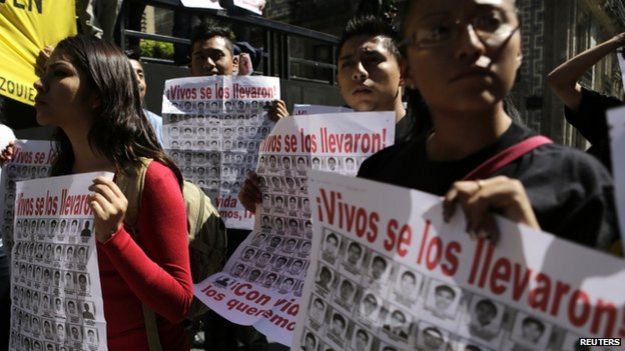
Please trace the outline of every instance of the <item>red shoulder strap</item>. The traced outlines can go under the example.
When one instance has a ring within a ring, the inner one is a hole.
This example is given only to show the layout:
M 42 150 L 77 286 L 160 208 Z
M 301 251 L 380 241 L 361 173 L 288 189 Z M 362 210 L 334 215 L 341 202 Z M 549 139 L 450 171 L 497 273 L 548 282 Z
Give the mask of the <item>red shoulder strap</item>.
M 553 140 L 541 135 L 537 135 L 526 139 L 514 145 L 513 145 L 493 156 L 478 166 L 466 175 L 463 179 L 466 180 L 473 180 L 486 178 L 488 177 L 498 170 L 511 163 L 520 157 L 541 146 L 547 144 L 552 144 Z

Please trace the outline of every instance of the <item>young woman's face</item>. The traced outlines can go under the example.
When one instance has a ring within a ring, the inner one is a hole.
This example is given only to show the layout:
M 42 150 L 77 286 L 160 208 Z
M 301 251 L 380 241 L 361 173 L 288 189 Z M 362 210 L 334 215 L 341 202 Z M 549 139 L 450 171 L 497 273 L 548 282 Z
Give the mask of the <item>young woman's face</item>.
M 34 85 L 37 91 L 35 102 L 36 116 L 39 125 L 50 125 L 62 127 L 66 125 L 76 125 L 77 120 L 87 121 L 83 116 L 90 116 L 92 109 L 96 107 L 97 99 L 90 93 L 85 75 L 74 66 L 67 55 L 59 50 L 55 50 L 47 61 L 45 73 Z
M 407 75 L 407 84 L 419 89 L 429 107 L 434 110 L 481 111 L 490 109 L 505 97 L 512 87 L 517 70 L 521 63 L 521 37 L 518 30 L 519 24 L 513 0 L 412 0 L 405 22 L 404 37 L 410 41 L 406 51 Z

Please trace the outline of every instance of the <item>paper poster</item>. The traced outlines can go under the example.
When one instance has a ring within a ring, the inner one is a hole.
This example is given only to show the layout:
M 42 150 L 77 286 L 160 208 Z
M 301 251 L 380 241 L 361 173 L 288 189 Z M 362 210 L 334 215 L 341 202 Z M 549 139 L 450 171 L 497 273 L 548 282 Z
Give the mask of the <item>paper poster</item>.
M 221 10 L 223 9 L 220 5 L 218 0 L 181 0 L 182 5 L 186 7 L 194 8 L 198 8 L 213 9 Z
M 262 12 L 266 4 L 266 0 L 233 0 L 234 5 L 238 7 L 242 8 L 262 16 Z
M 13 244 L 13 231 L 15 192 L 15 186 L 17 181 L 27 180 L 47 177 L 50 172 L 55 153 L 53 148 L 53 144 L 49 141 L 23 140 L 16 140 L 14 144 L 14 154 L 11 161 L 6 163 L 3 167 L 0 180 L 0 198 L 4 200 L 0 204 L 1 210 L 0 214 L 2 217 L 2 238 L 4 246 L 5 254 L 10 255 Z
M 473 241 L 465 231 L 466 224 L 461 210 L 449 223 L 444 223 L 440 197 L 371 181 L 312 171 L 310 175 L 310 200 L 314 202 L 313 246 L 293 348 L 297 350 L 431 350 L 552 351 L 579 350 L 579 337 L 609 338 L 623 337 L 625 310 L 625 261 L 499 218 L 497 224 L 501 234 L 496 247 L 481 239 Z
M 223 272 L 213 275 L 195 287 L 196 296 L 213 310 L 234 323 L 253 326 L 270 338 L 290 346 L 300 301 L 306 269 L 310 263 L 310 255 L 312 231 L 311 210 L 317 204 L 309 202 L 308 193 L 307 170 L 311 167 L 354 176 L 361 162 L 370 155 L 392 144 L 394 139 L 394 114 L 390 112 L 377 113 L 366 112 L 288 117 L 281 120 L 260 146 L 260 158 L 257 171 L 263 196 L 262 204 L 258 206 L 254 231 L 239 246 L 226 264 Z
M 91 351 L 107 349 L 106 325 L 104 316 L 95 239 L 93 215 L 88 200 L 90 194 L 89 187 L 96 176 L 105 176 L 112 180 L 113 173 L 98 172 L 17 182 L 16 187 L 14 234 L 15 242 L 11 257 L 11 313 L 10 350 L 80 350 Z
M 37 80 L 34 69 L 37 57 L 41 49 L 48 45 L 54 46 L 61 40 L 76 33 L 75 0 L 33 1 L 11 1 L 1 0 L 0 5 L 0 64 L 0 94 L 24 103 L 33 105 L 36 91 L 32 84 Z
M 294 104 L 293 111 L 293 115 L 306 115 L 319 114 L 336 113 L 349 112 L 353 112 L 353 110 L 349 108 L 340 106 L 311 105 L 309 104 Z
M 186 179 L 193 182 L 204 190 L 211 198 L 228 228 L 252 229 L 254 222 L 253 214 L 245 210 L 239 202 L 237 194 L 249 171 L 254 170 L 258 159 L 258 150 L 260 143 L 273 127 L 273 123 L 267 119 L 267 109 L 272 101 L 280 98 L 280 88 L 279 79 L 274 77 L 244 77 L 212 76 L 168 80 L 165 85 L 165 91 L 163 99 L 164 135 L 164 147 L 177 163 Z
M 619 223 L 620 232 L 625 233 L 625 156 L 620 150 L 625 150 L 625 107 L 619 107 L 606 111 L 607 121 L 609 127 L 610 139 L 612 170 L 614 178 L 615 195 L 615 199 L 617 210 L 617 216 Z M 620 240 L 623 247 L 623 252 L 625 252 L 625 240 Z

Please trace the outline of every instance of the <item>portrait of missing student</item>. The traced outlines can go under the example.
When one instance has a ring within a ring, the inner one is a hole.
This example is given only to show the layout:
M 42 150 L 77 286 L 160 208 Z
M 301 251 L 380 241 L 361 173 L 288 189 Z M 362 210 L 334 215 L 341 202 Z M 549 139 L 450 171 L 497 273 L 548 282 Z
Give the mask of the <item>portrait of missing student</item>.
M 448 284 L 432 279 L 430 282 L 425 303 L 425 308 L 430 311 L 433 316 L 442 319 L 454 319 L 457 312 L 461 296 L 461 289 L 457 287 L 448 285 Z
M 322 294 L 326 294 L 330 292 L 332 284 L 334 277 L 334 271 L 328 267 L 324 265 L 320 265 L 318 269 L 315 282 L 316 286 L 316 289 L 321 290 Z
M 467 323 L 461 323 L 461 333 L 481 340 L 486 343 L 493 341 L 500 334 L 502 323 L 504 318 L 505 306 L 481 295 L 473 295 L 468 306 L 468 312 L 465 318 Z
M 252 260 L 256 253 L 256 249 L 252 247 L 249 246 L 245 248 L 241 256 L 241 260 L 244 261 L 248 261 Z
M 381 299 L 376 296 L 374 292 L 365 289 L 362 293 L 356 306 L 358 316 L 360 321 L 366 324 L 370 325 L 374 323 L 377 324 L 383 324 L 378 319 L 382 305 Z
M 279 288 L 278 291 L 283 294 L 285 294 L 293 290 L 296 285 L 296 281 L 294 278 L 288 277 L 284 277 L 280 280 L 279 284 Z
M 301 351 L 315 351 L 317 350 L 318 342 L 318 338 L 310 331 L 306 329 L 305 330 L 303 334 L 303 342 L 302 344 Z
M 347 246 L 345 254 L 343 256 L 343 260 L 342 267 L 349 272 L 353 274 L 360 274 L 360 270 L 364 255 L 365 251 L 364 247 L 360 244 L 356 242 L 350 242 Z
M 265 272 L 261 279 L 261 285 L 266 288 L 270 289 L 273 288 L 276 283 L 278 279 L 278 275 L 274 272 Z
M 552 326 L 544 321 L 519 311 L 518 311 L 514 320 L 514 324 L 510 338 L 513 344 L 507 349 L 511 351 L 525 351 L 546 349 L 551 332 Z
M 355 350 L 362 351 L 366 351 L 370 350 L 373 338 L 373 336 L 366 330 L 362 328 L 356 328 L 352 334 L 351 343 L 351 347 Z
M 449 344 L 449 333 L 445 330 L 426 322 L 420 322 L 418 326 L 417 345 L 417 349 L 425 351 L 446 351 Z
M 388 285 L 387 279 L 390 271 L 389 260 L 383 256 L 377 255 L 373 255 L 368 265 L 368 275 L 370 284 L 379 286 L 383 284 Z
M 326 335 L 339 346 L 343 347 L 348 323 L 348 319 L 344 315 L 336 310 L 332 312 L 329 324 L 326 330 Z
M 311 300 L 309 312 L 309 316 L 311 319 L 314 328 L 317 329 L 324 323 L 325 314 L 327 305 L 323 298 L 313 294 L 311 297 Z
M 338 290 L 335 294 L 334 301 L 340 306 L 349 311 L 352 309 L 357 286 L 355 283 L 346 278 L 342 278 L 338 285 Z
M 387 315 L 386 320 L 383 326 L 383 330 L 392 338 L 401 340 L 402 341 L 406 341 L 408 338 L 410 330 L 410 326 L 412 321 L 410 315 L 404 310 L 393 307 Z

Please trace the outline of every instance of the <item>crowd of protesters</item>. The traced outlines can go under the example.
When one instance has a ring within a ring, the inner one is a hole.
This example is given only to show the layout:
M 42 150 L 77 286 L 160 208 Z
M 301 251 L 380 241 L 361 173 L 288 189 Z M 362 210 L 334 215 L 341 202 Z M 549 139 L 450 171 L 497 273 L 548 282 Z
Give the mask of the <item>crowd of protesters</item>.
M 603 57 L 625 47 L 625 32 L 568 60 L 549 75 L 549 84 L 565 104 L 564 116 L 593 146 L 587 153 L 550 142 L 516 120 L 506 100 L 523 60 L 519 16 L 514 0 L 406 0 L 399 31 L 374 16 L 362 16 L 348 21 L 338 47 L 337 83 L 345 104 L 356 111 L 395 111 L 396 144 L 376 154 L 363 163 L 357 176 L 442 196 L 445 219 L 460 210 L 467 216 L 467 232 L 474 237 L 485 237 L 495 242 L 500 234 L 493 218 L 493 213 L 597 250 L 610 251 L 620 239 L 616 213 L 605 113 L 608 108 L 624 104 L 622 100 L 600 94 L 579 85 L 581 76 Z M 107 329 L 109 350 L 149 350 L 141 307 L 143 303 L 157 312 L 159 336 L 165 350 L 187 350 L 191 345 L 184 329 L 184 318 L 194 296 L 186 240 L 186 217 L 181 191 L 182 177 L 177 165 L 161 148 L 162 119 L 142 107 L 146 88 L 141 61 L 102 39 L 82 35 L 62 40 L 47 57 L 41 78 L 35 83 L 37 123 L 57 127 L 58 154 L 51 176 L 98 171 L 122 172 L 137 166 L 142 157 L 154 159 L 147 171 L 141 209 L 138 215 L 137 237 L 130 235 L 123 223 L 128 201 L 115 183 L 99 177 L 93 180 L 90 204 L 95 216 L 95 230 Z M 228 28 L 202 23 L 192 30 L 189 65 L 191 76 L 233 75 L 242 70 L 234 36 Z M 236 326 L 211 313 L 205 320 L 206 349 L 233 350 L 241 347 L 247 350 L 266 350 L 267 340 L 252 328 Z M 472 172 L 489 159 L 520 144 L 540 139 L 525 153 L 490 173 L 476 175 Z M 250 174 L 238 196 L 250 212 L 263 200 L 256 174 Z M 8 323 L 8 263 L 1 268 L 1 323 Z M 277 120 L 289 114 L 283 100 L 274 102 L 268 117 Z M 249 232 L 229 229 L 229 246 L 231 253 Z M 10 163 L 11 146 L 3 150 L 1 159 Z

